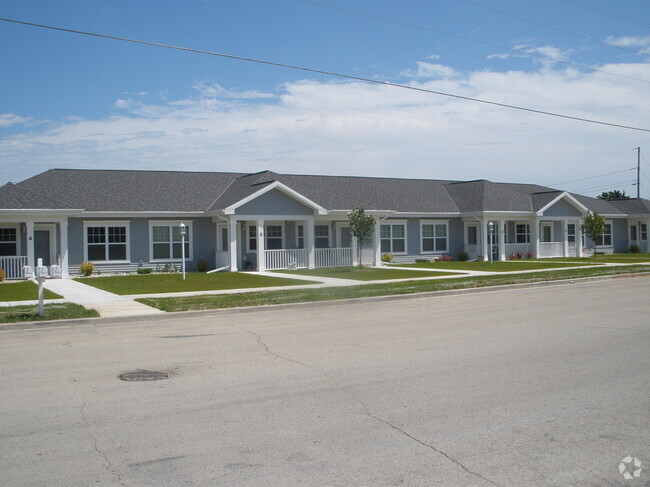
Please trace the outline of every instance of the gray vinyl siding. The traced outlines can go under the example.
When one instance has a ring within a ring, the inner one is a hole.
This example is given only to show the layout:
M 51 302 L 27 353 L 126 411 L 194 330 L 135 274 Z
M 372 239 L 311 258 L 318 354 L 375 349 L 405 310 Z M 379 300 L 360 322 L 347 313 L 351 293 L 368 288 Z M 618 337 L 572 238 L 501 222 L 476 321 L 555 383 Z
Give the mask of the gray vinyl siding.
M 239 207 L 235 212 L 238 215 L 313 215 L 313 210 L 309 208 L 282 192 L 277 190 L 272 190 Z
M 548 209 L 544 211 L 544 216 L 577 217 L 581 217 L 582 213 L 569 203 L 563 199 L 557 202 Z
M 84 259 L 84 250 L 85 240 L 83 232 L 83 221 L 128 221 L 129 227 L 129 243 L 130 263 L 94 262 L 96 272 L 108 273 L 117 272 L 135 272 L 139 266 L 150 268 L 163 268 L 167 262 L 150 262 L 149 218 L 134 218 L 130 219 L 118 218 L 101 219 L 95 218 L 82 219 L 76 218 L 70 218 L 68 227 L 69 269 L 71 274 L 79 273 L 79 267 Z M 193 260 L 186 259 L 186 271 L 194 271 L 196 260 L 205 260 L 209 263 L 209 267 L 214 267 L 215 263 L 216 235 L 216 227 L 210 218 L 193 218 L 192 223 L 192 234 L 191 243 L 193 255 Z M 179 262 L 175 261 L 169 263 L 178 266 Z M 166 221 L 156 217 L 155 221 Z M 177 217 L 168 221 L 178 221 Z

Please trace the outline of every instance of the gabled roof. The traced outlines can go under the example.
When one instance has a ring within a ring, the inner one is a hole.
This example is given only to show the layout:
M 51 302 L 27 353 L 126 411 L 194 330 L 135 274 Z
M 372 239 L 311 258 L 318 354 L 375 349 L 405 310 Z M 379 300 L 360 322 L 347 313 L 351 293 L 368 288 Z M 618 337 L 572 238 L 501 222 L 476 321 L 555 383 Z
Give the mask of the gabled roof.
M 67 209 L 73 209 L 76 207 L 67 205 L 61 202 L 43 195 L 41 192 L 35 192 L 18 186 L 13 183 L 8 183 L 0 188 L 0 208 L 9 209 L 29 210 L 36 209 L 42 210 Z
M 446 189 L 462 212 L 500 211 L 517 212 L 531 212 L 533 209 L 530 196 L 526 193 L 512 188 L 507 185 L 492 182 L 485 180 L 478 180 L 476 181 L 451 183 L 446 185 Z
M 601 215 L 623 215 L 626 213 L 615 206 L 608 201 L 589 197 L 577 194 L 572 194 L 578 201 L 584 205 L 591 211 L 597 213 Z
M 639 215 L 643 214 L 646 215 L 650 214 L 650 200 L 645 199 L 641 198 L 629 198 L 631 199 L 619 200 L 609 200 L 608 203 L 623 212 L 630 215 Z

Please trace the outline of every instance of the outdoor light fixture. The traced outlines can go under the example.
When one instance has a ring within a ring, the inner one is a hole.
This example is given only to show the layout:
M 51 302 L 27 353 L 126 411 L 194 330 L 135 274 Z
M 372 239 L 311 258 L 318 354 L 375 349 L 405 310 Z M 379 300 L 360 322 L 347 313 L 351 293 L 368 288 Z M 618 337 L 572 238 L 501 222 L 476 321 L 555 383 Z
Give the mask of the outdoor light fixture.
M 185 242 L 186 230 L 186 226 L 182 221 L 180 225 L 179 225 L 182 242 L 182 270 L 183 280 L 185 280 Z
M 488 226 L 490 237 L 490 250 L 489 248 L 490 256 L 490 262 L 492 265 L 493 261 L 493 253 L 494 233 L 493 235 L 494 229 L 494 225 L 492 221 L 488 222 Z

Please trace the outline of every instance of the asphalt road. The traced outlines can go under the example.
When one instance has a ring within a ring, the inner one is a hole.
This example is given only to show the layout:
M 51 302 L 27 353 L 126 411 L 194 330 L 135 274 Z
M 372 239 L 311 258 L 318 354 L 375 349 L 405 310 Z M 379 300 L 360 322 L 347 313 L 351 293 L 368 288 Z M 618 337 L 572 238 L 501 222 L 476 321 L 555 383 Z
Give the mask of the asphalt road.
M 158 321 L 0 332 L 0 485 L 5 486 L 463 486 L 650 486 L 650 277 L 642 277 L 446 296 L 289 307 Z M 118 374 L 137 369 L 169 371 L 174 377 L 159 382 L 123 382 Z M 619 471 L 619 462 L 629 454 L 643 462 L 639 477 L 627 481 Z

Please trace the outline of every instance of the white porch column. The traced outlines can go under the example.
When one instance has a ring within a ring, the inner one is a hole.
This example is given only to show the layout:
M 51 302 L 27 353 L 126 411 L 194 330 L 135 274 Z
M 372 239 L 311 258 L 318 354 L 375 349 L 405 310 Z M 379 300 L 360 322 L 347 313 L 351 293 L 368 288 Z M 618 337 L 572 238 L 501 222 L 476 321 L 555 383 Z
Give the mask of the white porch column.
M 61 260 L 60 264 L 61 266 L 62 278 L 69 278 L 69 271 L 68 267 L 69 263 L 68 254 L 68 223 L 67 218 L 60 222 L 60 249 Z
M 505 224 L 505 220 L 499 220 L 498 223 L 499 228 L 498 232 L 499 236 L 499 252 L 501 261 L 505 261 L 507 257 L 506 258 L 505 247 L 506 237 L 507 233 L 505 227 L 504 229 Z
M 490 260 L 489 240 L 488 242 L 489 237 L 489 233 L 488 222 L 485 218 L 481 223 L 481 230 L 482 254 L 485 262 Z
M 27 253 L 27 264 L 33 268 L 35 268 L 35 261 L 34 238 L 34 222 L 28 221 L 26 224 Z
M 379 220 L 375 220 L 375 226 L 373 243 L 374 257 L 373 261 L 374 266 L 381 266 L 381 237 L 380 233 L 381 229 L 381 224 Z
M 569 257 L 568 242 L 568 222 L 567 220 L 563 220 L 563 254 L 564 258 Z
M 307 250 L 307 261 L 308 269 L 313 269 L 316 267 L 315 256 L 315 221 L 312 219 L 305 221 L 305 247 Z
M 238 226 L 238 221 L 231 217 L 231 219 L 229 222 L 229 245 L 228 247 L 229 251 L 229 255 L 230 271 L 234 272 L 238 272 L 238 246 L 237 242 Z
M 257 269 L 259 272 L 263 272 L 266 270 L 265 255 L 265 220 L 257 220 Z
M 352 236 L 351 237 L 351 244 L 352 262 L 352 266 L 356 266 L 359 264 L 358 253 L 358 245 L 357 238 Z
M 577 222 L 576 223 L 576 243 L 577 257 L 583 257 L 583 253 L 582 236 L 581 222 L 579 221 Z
M 533 251 L 535 259 L 539 258 L 540 228 L 539 218 L 535 218 L 532 223 L 532 233 Z

